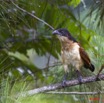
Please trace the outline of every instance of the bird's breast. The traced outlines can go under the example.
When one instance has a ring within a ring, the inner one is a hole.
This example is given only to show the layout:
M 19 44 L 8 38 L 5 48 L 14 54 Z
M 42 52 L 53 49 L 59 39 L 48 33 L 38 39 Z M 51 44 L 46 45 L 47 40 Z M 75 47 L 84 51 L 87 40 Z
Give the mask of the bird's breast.
M 76 43 L 71 44 L 73 45 L 68 45 L 67 43 L 66 48 L 64 44 L 64 46 L 61 53 L 62 55 L 62 60 L 64 64 L 70 64 L 74 66 L 78 66 L 76 65 L 80 66 L 84 65 L 83 64 L 80 54 L 79 49 L 80 48 L 78 44 Z

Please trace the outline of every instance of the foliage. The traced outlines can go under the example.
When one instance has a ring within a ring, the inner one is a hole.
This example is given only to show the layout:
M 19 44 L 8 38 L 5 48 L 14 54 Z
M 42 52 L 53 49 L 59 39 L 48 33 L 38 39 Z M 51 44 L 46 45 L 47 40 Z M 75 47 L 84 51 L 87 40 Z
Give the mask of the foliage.
M 89 28 L 94 30 L 95 31 L 99 34 L 103 36 L 104 28 L 103 30 L 104 26 L 104 8 L 103 4 L 104 6 L 104 1 L 102 0 L 93 0 L 89 2 L 94 5 L 89 5 L 87 10 L 86 8 L 86 11 L 81 14 L 83 14 L 83 18 L 82 16 L 85 25 Z
M 0 75 L 1 73 L 0 80 L 1 84 L 5 81 L 4 79 L 8 77 L 9 77 L 10 82 L 12 80 L 10 87 L 8 85 L 6 89 L 5 87 L 7 93 L 10 89 L 11 86 L 13 86 L 15 82 L 25 81 L 26 85 L 32 81 L 30 88 L 33 88 L 35 83 L 35 87 L 41 87 L 41 86 L 54 83 L 59 82 L 62 80 L 63 73 L 63 69 L 59 59 L 60 58 L 59 53 L 60 55 L 60 44 L 57 38 L 53 37 L 52 34 L 52 28 L 51 28 L 44 23 L 44 21 L 48 23 L 49 24 L 56 29 L 57 28 L 67 28 L 75 38 L 79 41 L 89 54 L 92 61 L 96 68 L 95 74 L 96 72 L 97 74 L 101 66 L 104 62 L 103 58 L 104 46 L 103 29 L 104 25 L 103 24 L 104 18 L 103 14 L 104 8 L 103 6 L 101 6 L 104 2 L 99 0 L 97 0 L 101 3 L 92 2 L 94 3 L 87 5 L 88 9 L 82 9 L 82 13 L 79 8 L 82 8 L 81 3 L 82 5 L 82 0 L 30 0 L 32 1 L 26 0 L 11 0 L 14 1 L 8 0 L 1 0 L 0 7 L 0 62 Z M 103 88 L 100 88 L 103 83 L 99 84 L 100 83 L 93 83 L 91 88 L 89 85 L 83 85 L 82 87 L 82 91 L 86 90 L 100 90 Z M 71 79 L 76 78 L 76 76 L 73 69 L 72 69 L 69 76 Z M 64 96 L 65 101 L 63 99 L 63 102 L 70 100 L 71 101 L 74 97 L 74 101 L 75 100 L 74 96 L 70 96 L 68 100 L 68 96 Z M 79 87 L 78 86 L 66 89 L 67 90 L 71 91 L 75 90 L 79 91 Z M 90 72 L 86 73 L 86 70 L 83 70 L 83 71 L 84 76 L 91 75 L 95 75 Z M 28 12 L 43 20 L 43 22 L 38 20 L 34 17 L 31 16 L 27 13 Z M 37 96 L 37 100 L 39 98 L 43 98 L 43 100 L 46 96 L 48 98 L 47 94 L 40 94 L 43 96 Z M 22 11 L 16 7 L 13 3 L 13 2 L 21 8 L 27 11 L 26 13 Z M 55 98 L 56 96 L 55 95 L 49 95 L 49 97 Z M 58 99 L 53 100 L 49 99 L 49 101 L 54 101 L 56 100 L 58 102 Z M 1 93 L 3 94 L 1 95 L 8 95 L 10 94 Z M 63 97 L 58 96 L 57 97 L 58 98 L 62 98 Z M 92 4 L 94 4 L 93 8 Z M 93 20 L 95 20 L 94 22 L 93 24 Z M 46 99 L 45 102 L 47 101 Z

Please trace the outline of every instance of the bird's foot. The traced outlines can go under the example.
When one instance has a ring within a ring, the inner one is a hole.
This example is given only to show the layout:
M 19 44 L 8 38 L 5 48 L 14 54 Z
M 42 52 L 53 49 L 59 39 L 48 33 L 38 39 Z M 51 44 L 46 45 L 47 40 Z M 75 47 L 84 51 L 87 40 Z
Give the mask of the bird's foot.
M 63 79 L 62 84 L 63 89 L 67 84 L 66 85 L 66 80 L 64 80 Z
M 78 76 L 78 80 L 81 85 L 82 82 L 82 76 L 79 70 L 76 70 Z
M 62 87 L 65 87 L 66 85 L 66 79 L 68 75 L 68 73 L 65 73 L 63 79 L 62 83 Z
M 81 74 L 78 78 L 79 83 L 82 84 L 82 77 Z
M 96 81 L 99 81 L 100 79 L 98 75 L 96 78 Z

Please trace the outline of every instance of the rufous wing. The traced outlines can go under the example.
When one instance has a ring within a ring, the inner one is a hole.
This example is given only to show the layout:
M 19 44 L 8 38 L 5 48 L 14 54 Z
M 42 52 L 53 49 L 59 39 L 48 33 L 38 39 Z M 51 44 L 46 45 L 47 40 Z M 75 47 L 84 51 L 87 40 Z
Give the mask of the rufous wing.
M 90 59 L 88 55 L 82 47 L 79 48 L 81 58 L 84 64 L 84 67 L 87 68 L 89 68 L 93 73 L 94 69 L 95 69 L 93 63 L 92 65 Z

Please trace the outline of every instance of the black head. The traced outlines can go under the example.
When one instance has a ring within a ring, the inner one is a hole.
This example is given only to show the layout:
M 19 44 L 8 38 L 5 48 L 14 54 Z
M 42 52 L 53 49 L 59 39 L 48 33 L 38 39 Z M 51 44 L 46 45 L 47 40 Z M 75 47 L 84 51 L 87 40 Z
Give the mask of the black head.
M 58 29 L 54 31 L 53 32 L 52 34 L 63 36 L 67 37 L 68 39 L 73 41 L 76 42 L 78 41 L 74 40 L 76 39 L 72 37 L 70 33 L 67 29 L 61 28 L 62 29 Z

